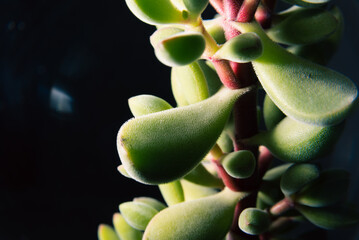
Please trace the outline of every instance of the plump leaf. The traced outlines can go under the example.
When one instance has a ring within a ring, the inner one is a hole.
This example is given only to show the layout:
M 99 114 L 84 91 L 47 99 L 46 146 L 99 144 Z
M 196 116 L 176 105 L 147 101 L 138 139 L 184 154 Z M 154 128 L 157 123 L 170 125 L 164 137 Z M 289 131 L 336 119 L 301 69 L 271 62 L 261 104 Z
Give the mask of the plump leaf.
M 222 25 L 222 19 L 219 17 L 214 19 L 208 20 L 204 20 L 203 23 L 208 33 L 214 38 L 218 45 L 219 44 L 224 44 L 226 41 L 224 31 Z
M 359 222 L 359 215 L 357 211 L 351 208 L 345 206 L 341 206 L 322 208 L 315 208 L 304 206 L 297 205 L 299 206 L 295 207 L 312 223 L 317 226 L 321 228 L 328 229 L 335 229 L 352 226 Z
M 314 181 L 305 188 L 299 192 L 294 196 L 295 202 L 299 203 L 303 205 L 314 207 L 320 207 L 332 205 L 345 198 L 348 188 L 350 180 L 350 176 L 348 172 L 344 170 L 338 169 L 329 170 L 323 171 L 318 179 Z
M 161 202 L 156 199 L 149 197 L 137 197 L 132 200 L 135 202 L 140 202 L 148 205 L 154 208 L 158 211 L 160 211 L 167 207 Z
M 185 66 L 173 67 L 171 73 L 171 77 L 172 85 L 177 86 L 172 89 L 177 91 L 173 93 L 177 102 L 182 102 L 179 96 L 183 96 L 188 104 L 191 104 L 199 102 L 209 97 L 209 92 L 206 79 L 204 74 L 200 66 L 196 61 L 192 63 Z
M 258 235 L 268 230 L 269 227 L 271 222 L 269 214 L 266 211 L 255 208 L 248 208 L 244 210 L 241 212 L 238 222 L 240 229 L 244 232 L 251 235 Z
M 318 7 L 323 5 L 329 2 L 331 0 L 283 0 L 283 1 L 300 6 L 307 7 Z
M 218 91 L 223 85 L 220 79 L 211 62 L 203 60 L 199 60 L 197 61 L 201 68 L 204 74 L 206 79 L 209 92 L 210 97 L 211 96 L 218 92 Z
M 333 125 L 339 123 L 346 117 L 353 106 L 358 94 L 357 89 L 353 82 L 342 74 L 293 55 L 269 39 L 261 27 L 256 23 L 236 23 L 231 24 L 242 32 L 255 32 L 260 36 L 263 46 L 263 55 L 252 62 L 255 71 L 264 89 L 273 101 L 286 115 L 298 120 L 319 125 Z
M 256 161 L 255 157 L 252 152 L 244 150 L 240 151 L 238 151 L 227 154 L 223 159 L 222 162 L 224 168 L 229 175 L 235 178 L 249 178 L 254 173 L 256 166 Z
M 209 2 L 209 0 L 183 0 L 183 2 L 187 9 L 190 13 L 195 15 L 199 15 L 204 11 L 207 6 Z
M 171 109 L 172 107 L 169 103 L 162 99 L 158 97 L 151 95 L 139 95 L 134 97 L 133 97 L 128 100 L 128 103 L 131 111 L 134 116 L 140 116 L 149 114 L 155 112 L 163 111 L 164 110 Z
M 120 239 L 116 233 L 113 229 L 113 228 L 105 224 L 100 224 L 98 228 L 98 239 L 101 240 L 120 240 Z
M 148 24 L 154 25 L 159 24 L 179 23 L 186 20 L 186 14 L 179 10 L 174 6 L 170 0 L 126 0 L 126 4 L 134 15 L 142 21 Z
M 227 41 L 215 54 L 212 58 L 219 59 L 224 59 L 229 60 L 234 62 L 243 63 L 252 61 L 261 56 L 262 52 L 262 45 L 261 40 L 257 34 L 253 33 L 245 33 L 237 36 Z
M 270 131 L 261 133 L 249 139 L 247 143 L 263 145 L 267 147 L 273 155 L 283 161 L 298 163 L 307 162 L 325 154 L 330 150 L 340 134 L 343 127 L 343 124 L 336 126 L 325 127 L 303 123 L 292 119 L 288 117 L 286 117 Z
M 184 32 L 185 31 L 181 28 L 172 26 L 167 26 L 157 29 L 150 37 L 150 42 L 151 44 L 154 48 L 159 44 L 165 39 L 178 33 Z
M 319 177 L 319 170 L 317 166 L 312 164 L 295 164 L 290 167 L 287 170 L 283 175 L 281 179 L 280 186 L 283 193 L 287 196 L 291 195 L 297 192 L 307 185 Z
M 242 199 L 249 194 L 245 193 L 233 192 L 227 189 L 214 195 L 174 205 L 162 211 L 153 218 L 145 231 L 143 239 L 150 240 L 166 240 L 175 239 L 198 240 L 214 240 L 223 239 L 231 225 L 234 213 L 235 206 L 239 199 Z
M 263 180 L 268 181 L 275 181 L 280 180 L 280 179 L 284 173 L 292 164 L 288 163 L 286 164 L 282 164 L 273 168 L 269 169 L 265 174 L 263 177 Z
M 146 227 L 149 222 L 158 212 L 156 209 L 149 205 L 144 203 L 138 202 L 126 202 L 119 205 L 119 208 L 122 215 L 125 219 L 128 224 L 134 228 L 140 230 L 145 230 Z
M 272 27 L 267 31 L 268 36 L 276 42 L 284 44 L 293 45 L 299 45 L 316 43 L 332 34 L 336 30 L 338 26 L 338 22 L 334 15 L 328 11 L 323 9 L 302 8 L 298 8 L 282 21 L 278 23 Z
M 282 111 L 278 108 L 270 98 L 268 95 L 266 95 L 264 100 L 263 109 L 263 115 L 265 124 L 267 129 L 270 130 L 274 128 L 285 116 Z
M 205 49 L 205 40 L 202 34 L 197 32 L 181 32 L 164 39 L 154 46 L 155 52 L 156 57 L 164 64 L 171 67 L 176 66 L 181 66 L 189 64 L 195 61 L 200 58 Z
M 184 201 L 184 194 L 182 185 L 180 181 L 179 180 L 164 184 L 160 184 L 159 187 L 161 193 L 164 199 L 168 206 L 174 205 L 180 203 Z
M 184 179 L 190 182 L 200 185 L 208 187 L 222 188 L 223 187 L 223 183 L 221 179 L 215 176 L 208 171 L 201 163 L 194 169 L 191 172 L 184 176 Z
M 233 141 L 227 133 L 226 131 L 223 131 L 221 135 L 217 141 L 217 143 L 220 148 L 223 152 L 224 153 L 228 153 L 233 152 L 234 147 L 233 145 Z
M 120 213 L 115 213 L 113 216 L 113 225 L 115 229 L 117 234 L 120 238 L 122 240 L 141 240 L 143 235 L 142 232 L 130 226 L 125 220 Z
M 223 130 L 236 99 L 250 90 L 250 88 L 235 90 L 223 89 L 212 97 L 198 103 L 179 108 L 171 109 L 135 118 L 130 120 L 123 125 L 119 131 L 117 145 L 121 161 L 129 175 L 136 180 L 148 184 L 158 184 L 170 182 L 184 176 L 198 165 L 215 143 Z
M 181 180 L 181 183 L 183 187 L 185 199 L 185 201 L 189 201 L 205 197 L 212 195 L 218 193 L 216 192 L 218 191 L 213 188 L 202 186 L 185 180 Z

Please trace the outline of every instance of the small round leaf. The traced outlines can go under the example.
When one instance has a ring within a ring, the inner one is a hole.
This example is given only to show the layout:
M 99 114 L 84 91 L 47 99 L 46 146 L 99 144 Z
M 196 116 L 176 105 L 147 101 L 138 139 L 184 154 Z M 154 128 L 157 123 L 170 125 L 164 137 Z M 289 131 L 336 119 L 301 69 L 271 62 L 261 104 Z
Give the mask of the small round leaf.
M 271 222 L 269 214 L 265 211 L 255 208 L 247 208 L 240 214 L 239 221 L 238 221 L 240 229 L 244 232 L 251 235 L 258 235 L 268 230 L 269 227 Z
M 235 178 L 248 178 L 254 173 L 256 165 L 256 161 L 255 157 L 252 152 L 246 150 L 242 150 L 242 151 L 233 152 L 228 154 L 223 158 L 222 163 L 224 168 L 229 175 Z

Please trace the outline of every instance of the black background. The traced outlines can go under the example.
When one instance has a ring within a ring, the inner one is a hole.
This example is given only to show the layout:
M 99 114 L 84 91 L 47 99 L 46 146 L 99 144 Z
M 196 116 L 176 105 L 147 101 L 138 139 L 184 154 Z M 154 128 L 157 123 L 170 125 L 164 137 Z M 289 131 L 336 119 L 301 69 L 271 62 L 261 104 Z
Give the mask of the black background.
M 127 99 L 132 96 L 145 93 L 152 94 L 164 98 L 174 105 L 174 101 L 170 92 L 169 69 L 157 61 L 148 40 L 154 29 L 136 19 L 128 10 L 123 0 L 82 1 L 78 0 L 48 1 L 14 0 L 0 0 L 0 208 L 0 240 L 55 239 L 97 239 L 96 233 L 98 224 L 104 222 L 110 224 L 113 212 L 118 211 L 118 204 L 138 196 L 146 195 L 160 197 L 157 187 L 141 185 L 120 175 L 116 169 L 120 163 L 115 144 L 118 129 L 131 115 L 127 105 Z M 358 71 L 359 41 L 358 1 L 338 1 L 345 15 L 347 24 L 344 42 L 330 65 L 358 83 L 359 77 Z M 349 120 L 345 132 L 331 158 L 326 161 L 332 166 L 347 167 L 354 175 L 351 188 L 351 200 L 359 202 L 358 172 L 355 161 L 358 157 L 358 128 L 356 123 L 359 119 L 357 112 Z M 64 103 L 58 100 L 56 92 L 65 93 Z

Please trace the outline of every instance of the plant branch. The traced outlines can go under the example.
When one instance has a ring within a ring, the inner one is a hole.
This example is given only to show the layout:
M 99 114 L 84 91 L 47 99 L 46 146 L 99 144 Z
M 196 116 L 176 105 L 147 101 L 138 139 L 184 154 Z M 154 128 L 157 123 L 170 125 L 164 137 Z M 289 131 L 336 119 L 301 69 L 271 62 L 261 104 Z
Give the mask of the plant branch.
M 240 9 L 236 18 L 238 22 L 249 22 L 253 20 L 255 13 L 260 2 L 260 0 L 244 0 L 243 4 L 241 5 Z
M 286 197 L 287 198 L 285 198 L 278 202 L 269 209 L 269 213 L 274 216 L 279 216 L 283 214 L 294 207 L 294 203 L 291 199 Z

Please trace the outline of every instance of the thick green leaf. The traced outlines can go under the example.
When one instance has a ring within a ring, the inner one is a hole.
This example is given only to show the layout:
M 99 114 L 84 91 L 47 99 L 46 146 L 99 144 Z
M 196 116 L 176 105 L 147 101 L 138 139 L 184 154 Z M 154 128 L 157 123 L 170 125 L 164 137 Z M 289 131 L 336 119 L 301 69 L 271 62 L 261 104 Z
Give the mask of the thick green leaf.
M 346 194 L 348 190 L 350 180 L 350 176 L 348 172 L 344 170 L 338 169 L 333 169 L 331 170 L 326 170 L 321 173 L 319 178 L 310 184 L 305 188 L 299 192 L 294 196 L 295 202 L 299 203 L 303 205 L 314 207 L 321 207 L 325 206 L 332 205 L 345 198 Z
M 155 208 L 147 204 L 139 202 L 126 202 L 119 205 L 119 208 L 122 215 L 125 219 L 128 224 L 134 228 L 140 230 L 145 230 L 146 227 L 149 222 L 158 212 Z
M 263 109 L 263 115 L 265 124 L 267 129 L 270 130 L 274 128 L 285 116 L 282 111 L 278 108 L 270 98 L 268 95 L 266 95 L 264 100 Z
M 255 157 L 252 152 L 245 150 L 241 150 L 243 151 L 238 151 L 227 154 L 223 159 L 222 162 L 224 168 L 229 175 L 235 178 L 249 178 L 254 173 L 256 166 L 256 161 Z
M 257 34 L 253 33 L 245 33 L 237 36 L 227 41 L 215 54 L 212 58 L 219 59 L 224 59 L 229 60 L 234 62 L 243 63 L 252 61 L 256 59 L 261 56 L 262 52 L 262 45 L 261 40 Z
M 159 187 L 161 193 L 164 199 L 168 206 L 174 205 L 180 203 L 184 201 L 184 194 L 182 185 L 180 181 L 179 180 L 164 184 L 160 184 Z
M 214 145 L 223 130 L 236 99 L 250 90 L 251 88 L 234 90 L 223 89 L 210 98 L 192 105 L 163 111 L 139 117 L 134 118 L 126 122 L 121 128 L 118 135 L 117 142 L 118 151 L 123 165 L 130 176 L 136 180 L 148 184 L 159 184 L 173 181 L 185 175 L 197 166 Z
M 207 6 L 209 2 L 209 0 L 183 0 L 183 2 L 187 9 L 190 13 L 195 15 L 199 15 L 204 11 Z
M 232 223 L 235 205 L 241 199 L 248 195 L 248 193 L 233 192 L 227 189 L 214 195 L 174 205 L 162 211 L 152 219 L 145 231 L 143 239 L 150 240 L 172 240 L 176 239 L 197 240 L 214 240 L 223 239 L 227 233 Z
M 167 26 L 157 29 L 150 37 L 150 42 L 151 44 L 154 48 L 159 44 L 165 39 L 178 33 L 184 32 L 184 30 L 180 28 L 172 26 Z
M 140 202 L 148 205 L 154 208 L 158 211 L 160 211 L 167 207 L 161 202 L 156 199 L 149 197 L 137 197 L 132 200 L 135 202 Z
M 203 60 L 199 60 L 197 61 L 201 68 L 204 74 L 206 79 L 209 92 L 210 96 L 211 96 L 218 92 L 218 91 L 223 85 L 220 79 L 211 62 Z
M 197 103 L 209 97 L 209 92 L 206 79 L 204 74 L 200 66 L 196 61 L 188 65 L 179 67 L 173 67 L 171 73 L 171 77 L 172 85 L 177 86 L 172 89 L 175 90 L 174 95 L 177 102 L 182 102 L 182 100 L 177 98 L 184 97 L 186 102 L 189 104 Z
M 280 179 L 284 173 L 292 164 L 288 163 L 286 164 L 282 164 L 273 168 L 269 169 L 265 174 L 263 177 L 263 180 L 268 181 L 275 181 L 280 180 Z
M 317 166 L 312 164 L 295 164 L 288 168 L 287 170 L 283 175 L 281 179 L 280 186 L 283 193 L 287 196 L 291 195 L 297 192 L 310 183 L 319 177 L 319 170 Z
M 159 24 L 179 23 L 186 20 L 186 14 L 175 7 L 170 0 L 125 0 L 127 5 L 133 14 L 142 21 L 148 24 L 154 25 Z
M 303 123 L 292 119 L 288 117 L 286 117 L 270 131 L 261 133 L 247 140 L 247 143 L 263 145 L 267 147 L 273 155 L 283 161 L 298 163 L 303 163 L 324 155 L 330 150 L 340 134 L 343 127 L 343 124 L 336 126 L 325 127 Z
M 128 102 L 130 109 L 133 115 L 137 117 L 138 116 L 146 115 L 152 113 L 161 111 L 169 109 L 173 108 L 172 107 L 169 103 L 162 99 L 158 97 L 151 95 L 139 95 L 129 99 Z
M 283 0 L 283 1 L 300 6 L 307 7 L 319 7 L 324 5 L 330 1 L 331 0 Z
M 98 239 L 101 240 L 120 240 L 120 239 L 116 233 L 113 229 L 113 228 L 105 224 L 100 224 L 98 228 Z
M 218 192 L 216 189 L 199 185 L 185 180 L 181 180 L 181 183 L 183 187 L 185 199 L 185 201 L 189 201 L 205 197 L 215 194 Z
M 222 18 L 219 17 L 214 19 L 208 20 L 204 20 L 203 23 L 208 33 L 214 38 L 218 45 L 219 44 L 223 44 L 227 41 L 226 40 L 224 32 L 222 25 Z
M 171 67 L 176 66 L 181 66 L 189 64 L 195 61 L 200 58 L 205 49 L 205 40 L 202 34 L 197 32 L 181 32 L 168 37 L 161 41 L 157 44 L 153 46 L 155 50 L 155 54 L 158 59 L 164 64 Z
M 290 53 L 269 39 L 261 27 L 256 23 L 236 23 L 231 24 L 236 28 L 242 32 L 255 32 L 260 36 L 263 46 L 263 55 L 252 62 L 255 71 L 264 89 L 273 101 L 286 115 L 298 120 L 319 125 L 333 125 L 343 121 L 353 106 L 358 94 L 357 88 L 351 80 L 339 73 L 296 56 Z
M 318 42 L 329 36 L 331 34 L 338 28 L 338 22 L 334 15 L 327 11 L 323 9 L 302 8 L 298 8 L 282 21 L 278 23 L 269 29 L 267 33 L 270 38 L 276 42 L 284 44 L 293 45 L 297 45 L 310 44 Z
M 349 208 L 345 206 L 341 206 L 322 208 L 315 208 L 304 206 L 297 205 L 296 208 L 299 211 L 312 223 L 317 226 L 321 228 L 328 229 L 335 229 L 352 226 L 359 222 L 359 215 L 355 209 Z
M 238 222 L 240 229 L 244 232 L 251 235 L 258 235 L 268 230 L 269 227 L 271 222 L 269 214 L 266 211 L 255 208 L 247 208 L 241 212 Z
M 125 220 L 120 213 L 115 213 L 113 216 L 113 224 L 117 234 L 120 238 L 122 240 L 141 240 L 143 235 L 142 232 L 130 226 Z
M 190 182 L 200 185 L 208 187 L 222 188 L 223 187 L 223 183 L 221 179 L 215 176 L 208 171 L 201 163 L 194 169 L 191 172 L 184 176 L 184 179 Z

